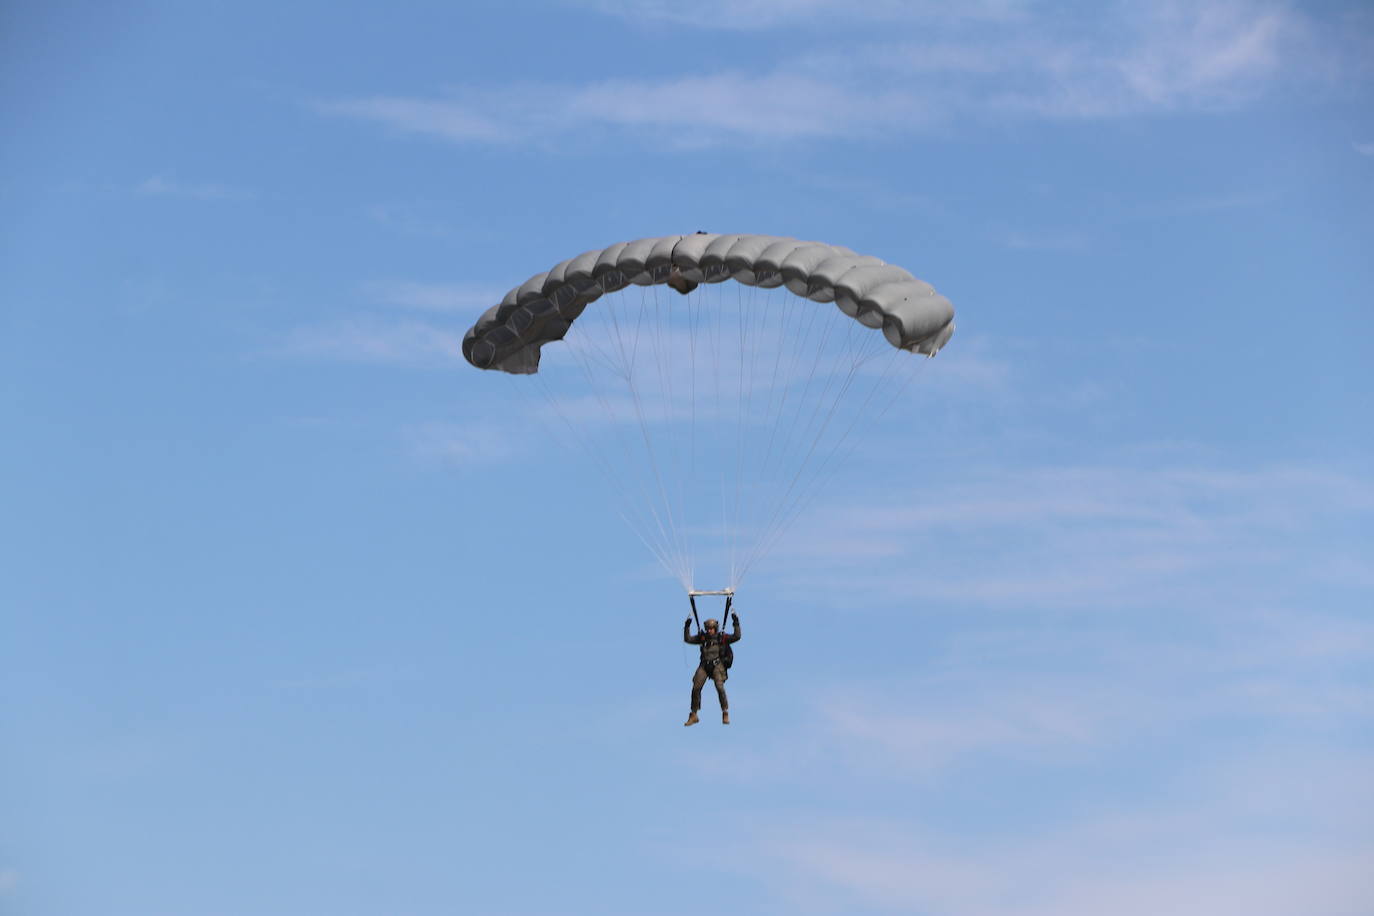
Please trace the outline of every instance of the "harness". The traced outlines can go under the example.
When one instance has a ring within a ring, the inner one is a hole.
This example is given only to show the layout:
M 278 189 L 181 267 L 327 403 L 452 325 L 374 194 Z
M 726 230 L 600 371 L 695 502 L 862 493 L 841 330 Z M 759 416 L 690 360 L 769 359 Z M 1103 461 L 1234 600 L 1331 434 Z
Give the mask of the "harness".
M 689 592 L 689 599 L 693 618 L 696 622 L 698 633 L 702 637 L 700 663 L 709 675 L 717 664 L 722 664 L 727 672 L 733 666 L 733 651 L 729 643 L 723 639 L 723 629 L 718 629 L 713 637 L 708 635 L 701 625 L 695 602 L 696 592 Z M 705 659 L 705 652 L 708 645 L 718 645 L 719 651 L 716 659 Z M 724 612 L 729 615 L 734 593 L 728 592 Z M 714 592 L 701 594 L 719 594 Z
M 719 631 L 712 636 L 702 632 L 701 655 L 700 662 L 709 674 L 717 665 L 722 665 L 727 671 L 731 668 L 733 661 L 733 651 L 729 642 L 725 640 L 723 632 Z M 709 646 L 716 646 L 718 650 L 717 657 L 708 659 L 704 656 Z

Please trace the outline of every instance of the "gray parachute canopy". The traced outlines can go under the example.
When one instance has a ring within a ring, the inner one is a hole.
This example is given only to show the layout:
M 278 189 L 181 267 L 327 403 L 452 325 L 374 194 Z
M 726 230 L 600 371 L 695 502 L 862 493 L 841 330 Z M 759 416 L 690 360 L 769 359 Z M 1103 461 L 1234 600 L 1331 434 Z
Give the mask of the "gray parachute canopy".
M 674 288 L 729 279 L 760 288 L 784 286 L 792 293 L 820 303 L 834 302 L 842 312 L 869 328 L 880 329 L 893 347 L 933 357 L 954 332 L 953 309 L 948 300 L 904 269 L 839 246 L 775 236 L 701 233 L 641 239 L 587 252 L 560 263 L 509 291 L 500 303 L 487 310 L 465 336 L 462 346 L 464 356 L 473 366 L 516 374 L 537 373 L 543 344 L 562 339 L 586 306 L 603 295 L 633 284 L 644 286 L 674 282 Z

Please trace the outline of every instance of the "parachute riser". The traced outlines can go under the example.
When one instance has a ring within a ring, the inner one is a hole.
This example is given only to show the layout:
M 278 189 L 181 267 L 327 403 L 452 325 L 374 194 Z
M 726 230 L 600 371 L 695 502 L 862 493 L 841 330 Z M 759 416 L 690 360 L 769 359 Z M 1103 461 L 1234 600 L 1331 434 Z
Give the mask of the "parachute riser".
M 734 589 L 728 588 L 719 590 L 697 590 L 693 589 L 688 591 L 689 601 L 691 606 L 692 614 L 698 633 L 702 632 L 702 629 L 695 600 L 698 596 L 726 596 L 725 616 L 728 617 L 733 600 Z M 724 631 L 724 621 L 721 622 L 720 631 Z

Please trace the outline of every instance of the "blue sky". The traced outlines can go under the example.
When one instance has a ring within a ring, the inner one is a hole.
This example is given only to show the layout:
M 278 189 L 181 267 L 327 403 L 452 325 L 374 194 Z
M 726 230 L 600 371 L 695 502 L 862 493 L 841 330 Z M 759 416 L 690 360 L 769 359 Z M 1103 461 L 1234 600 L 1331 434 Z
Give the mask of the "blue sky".
M 707 893 L 724 913 L 1364 915 L 1374 898 L 1374 447 L 1370 339 L 1374 332 L 1374 18 L 1366 4 L 1264 2 L 1055 4 L 776 0 L 563 3 L 237 4 L 8 2 L 0 11 L 0 417 L 6 431 L 0 508 L 0 912 L 33 915 L 697 913 Z M 954 302 L 960 330 L 903 401 L 858 440 L 854 470 L 828 489 L 740 591 L 746 633 L 730 683 L 735 724 L 681 728 L 693 660 L 679 641 L 683 594 L 615 515 L 586 461 L 549 462 L 555 442 L 502 375 L 474 371 L 457 352 L 463 330 L 510 286 L 570 255 L 621 240 L 699 229 L 821 238 L 907 266 Z

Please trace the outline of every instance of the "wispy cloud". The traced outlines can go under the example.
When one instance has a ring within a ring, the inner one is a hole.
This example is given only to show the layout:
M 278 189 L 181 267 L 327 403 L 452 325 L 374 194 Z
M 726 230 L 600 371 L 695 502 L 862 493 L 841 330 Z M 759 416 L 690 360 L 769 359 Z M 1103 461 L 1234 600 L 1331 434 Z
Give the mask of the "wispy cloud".
M 502 300 L 506 291 L 491 287 L 456 284 L 427 284 L 412 282 L 374 284 L 370 290 L 377 299 L 386 304 L 424 311 L 470 313 L 477 314 Z
M 158 175 L 147 178 L 135 187 L 136 193 L 152 196 L 178 197 L 199 200 L 230 200 L 251 198 L 253 194 L 247 191 L 209 183 L 186 183 Z
M 1366 814 L 1374 800 L 1370 752 L 1356 739 L 1374 725 L 1374 688 L 1367 675 L 1374 658 L 1374 625 L 1354 614 L 1319 614 L 1297 604 L 1283 610 L 1241 614 L 1197 605 L 1161 624 L 1147 616 L 1067 627 L 989 617 L 944 639 L 932 620 L 925 650 L 911 675 L 787 690 L 806 724 L 757 740 L 747 756 L 702 755 L 706 777 L 765 794 L 780 784 L 842 787 L 843 816 L 822 792 L 811 810 L 741 812 L 735 857 L 820 912 L 873 908 L 967 916 L 1183 912 L 1323 913 L 1354 916 L 1374 891 L 1374 835 Z M 991 833 L 984 815 L 999 811 Z
M 1007 247 L 1018 250 L 1072 252 L 1085 251 L 1089 246 L 1089 237 L 1085 232 L 1063 231 L 1053 231 L 1031 232 L 1013 230 L 1004 234 L 1003 241 Z
M 1356 142 L 1352 145 L 1356 152 L 1364 156 L 1374 157 L 1374 142 L 1360 143 L 1362 142 Z
M 935 912 L 957 916 L 1086 916 L 1109 912 L 1140 916 L 1165 912 L 1196 916 L 1230 913 L 1278 916 L 1299 912 L 1338 916 L 1359 916 L 1374 892 L 1374 844 L 1298 841 L 1244 830 L 1215 806 L 1201 802 L 1190 812 L 1176 809 L 1163 816 L 1103 817 L 1064 830 L 970 847 L 881 819 L 858 822 L 831 819 L 780 825 L 762 835 L 751 853 L 779 862 L 795 896 L 829 901 L 826 910 L 872 907 L 904 912 Z
M 1374 686 L 1364 674 L 1374 662 L 1374 624 L 1337 613 L 1315 613 L 1305 609 L 1237 612 L 1202 607 L 1174 616 L 1166 626 L 1148 618 L 1129 617 L 1065 627 L 995 618 L 963 622 L 954 636 L 944 636 L 936 620 L 930 620 L 921 659 L 909 676 L 813 685 L 802 695 L 805 730 L 779 730 L 752 745 L 749 763 L 699 761 L 739 785 L 785 780 L 802 784 L 849 782 L 920 795 L 960 781 L 971 766 L 1065 772 L 1135 767 L 1142 758 L 1166 756 L 1166 748 L 1186 746 L 1194 750 L 1190 767 L 1228 759 L 1235 736 L 1285 743 L 1291 750 L 1321 748 L 1374 726 Z M 1374 801 L 1374 783 L 1347 780 Z M 1173 759 L 1160 759 L 1160 768 L 1178 765 Z M 862 810 L 864 796 L 855 794 L 856 810 Z M 1256 765 L 1242 760 L 1244 773 Z
M 385 96 L 372 96 L 363 98 L 318 102 L 315 107 L 322 114 L 351 117 L 381 123 L 399 130 L 433 134 L 452 140 L 498 142 L 515 140 L 519 137 L 501 119 L 498 111 L 488 115 L 478 110 L 478 105 L 457 100 L 432 100 Z
M 921 0 L 859 0 L 853 3 L 842 0 L 710 0 L 686 5 L 668 0 L 587 0 L 583 5 L 607 14 L 649 24 L 665 23 L 704 30 L 755 30 L 790 25 L 808 27 L 823 19 L 828 25 L 841 28 L 847 23 L 900 22 L 997 21 L 1022 17 L 1029 4 L 1023 0 L 972 0 L 966 3 L 951 4 Z
M 920 98 L 907 94 L 846 86 L 804 73 L 781 71 L 763 75 L 729 72 L 656 81 L 622 79 L 581 86 L 527 84 L 485 91 L 470 87 L 441 98 L 374 97 L 317 104 L 319 113 L 370 121 L 401 132 L 426 134 L 457 142 L 492 143 L 548 142 L 558 135 L 586 135 L 588 125 L 647 132 L 666 145 L 688 148 L 732 138 L 790 139 L 851 134 L 870 134 L 899 122 L 909 127 L 929 120 Z M 740 106 L 740 99 L 756 99 L 760 104 Z M 826 118 L 816 117 L 817 109 L 827 110 Z
M 1168 604 L 1182 599 L 1229 601 L 1313 586 L 1360 588 L 1362 583 L 1341 573 L 1357 565 L 1362 546 L 1345 537 L 1319 537 L 1323 529 L 1367 523 L 1374 514 L 1374 485 L 1341 474 L 1294 467 L 1236 471 L 1210 469 L 1081 467 L 1013 471 L 965 484 L 919 488 L 875 504 L 818 511 L 807 528 L 784 541 L 778 552 L 806 556 L 805 572 L 792 583 L 810 591 L 865 589 L 871 598 L 940 600 L 994 607 L 1058 607 L 1095 608 Z M 1289 545 L 1294 531 L 1312 535 L 1301 549 Z M 980 548 L 995 531 L 996 552 Z M 863 576 L 855 576 L 855 563 L 867 563 Z
M 406 434 L 412 454 L 421 460 L 446 465 L 463 465 L 496 461 L 530 450 L 532 444 L 513 427 L 499 428 L 488 423 L 435 421 L 411 427 Z
M 14 890 L 19 885 L 20 879 L 20 874 L 17 869 L 5 867 L 7 868 L 0 868 L 0 895 L 6 894 Z
M 1166 107 L 1219 105 L 1241 100 L 1259 92 L 1281 69 L 1282 57 L 1308 28 L 1297 14 L 1279 5 L 1232 0 L 1199 5 L 1171 1 L 1144 7 L 1137 21 L 1140 41 L 1118 65 L 1125 86 L 1141 103 Z
M 1327 76 L 1319 63 L 1338 56 L 1315 21 L 1288 6 L 1256 0 L 1230 0 L 1201 6 L 1174 2 L 1109 7 L 1095 18 L 1066 24 L 1056 16 L 1031 14 L 1031 4 L 987 3 L 942 16 L 933 4 L 843 4 L 844 15 L 893 20 L 890 40 L 793 56 L 749 71 L 728 71 L 655 79 L 624 78 L 577 84 L 468 85 L 436 97 L 376 96 L 320 102 L 317 111 L 458 142 L 494 144 L 587 140 L 589 126 L 625 130 L 659 145 L 681 148 L 729 142 L 904 136 L 979 118 L 1094 119 L 1234 108 Z M 600 4 L 604 10 L 647 20 L 669 19 L 702 27 L 754 27 L 782 21 L 831 25 L 839 3 L 760 1 L 684 11 L 680 4 Z
M 462 363 L 461 349 L 462 331 L 417 321 L 381 321 L 365 316 L 297 329 L 290 333 L 280 349 L 287 355 L 348 362 L 425 367 L 453 366 Z
M 402 235 L 425 238 L 453 239 L 463 234 L 445 219 L 430 212 L 431 208 L 424 204 L 393 203 L 375 205 L 368 208 L 367 215 L 380 226 Z

